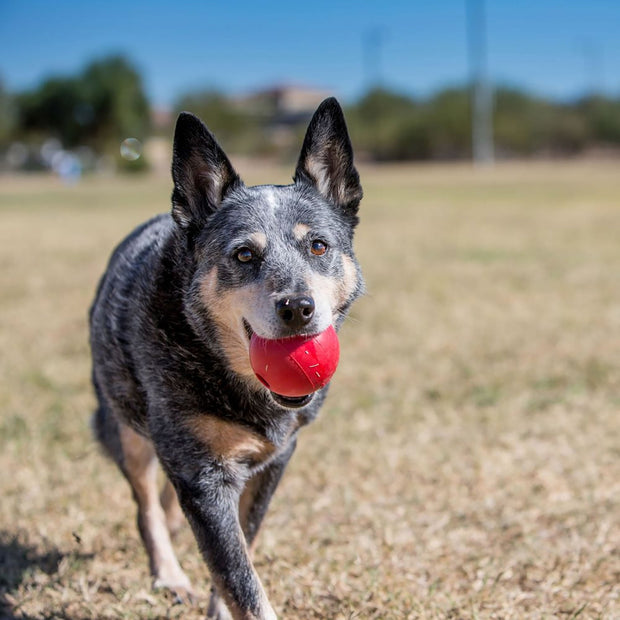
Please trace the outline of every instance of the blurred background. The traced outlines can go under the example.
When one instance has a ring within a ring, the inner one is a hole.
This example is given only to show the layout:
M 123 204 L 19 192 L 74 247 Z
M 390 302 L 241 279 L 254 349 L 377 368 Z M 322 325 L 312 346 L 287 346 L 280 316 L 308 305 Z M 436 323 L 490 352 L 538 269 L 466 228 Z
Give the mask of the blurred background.
M 620 618 L 620 346 L 620 173 L 620 2 L 616 0 L 462 0 L 355 2 L 217 2 L 0 0 L 0 528 L 0 618 L 44 619 L 157 618 L 204 619 L 210 580 L 188 527 L 174 540 L 179 559 L 201 598 L 191 609 L 152 589 L 128 485 L 94 445 L 88 422 L 93 407 L 87 315 L 99 279 L 116 244 L 139 223 L 170 208 L 170 158 L 173 127 L 178 110 L 192 110 L 207 122 L 247 184 L 289 182 L 307 122 L 322 98 L 335 94 L 345 109 L 364 191 L 355 245 L 369 291 L 354 307 L 341 332 L 341 361 L 320 418 L 306 429 L 267 516 L 256 551 L 256 566 L 279 617 L 290 619 L 421 619 Z
M 229 152 L 291 160 L 306 122 L 317 104 L 328 95 L 336 95 L 344 104 L 359 159 L 372 161 L 499 159 L 616 156 L 620 150 L 620 42 L 620 6 L 615 0 L 518 2 L 479 0 L 443 0 L 436 2 L 335 3 L 321 0 L 293 8 L 279 2 L 253 3 L 111 1 L 99 3 L 4 0 L 0 6 L 0 168 L 5 171 L 52 169 L 69 179 L 82 172 L 110 172 L 116 170 L 167 169 L 169 141 L 176 112 L 189 109 L 205 119 Z

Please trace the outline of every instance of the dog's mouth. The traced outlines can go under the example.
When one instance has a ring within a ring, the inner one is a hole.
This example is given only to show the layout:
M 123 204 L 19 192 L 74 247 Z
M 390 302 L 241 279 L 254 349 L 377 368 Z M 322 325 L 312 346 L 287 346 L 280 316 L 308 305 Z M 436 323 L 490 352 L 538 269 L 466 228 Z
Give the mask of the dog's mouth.
M 286 408 L 293 409 L 300 408 L 310 403 L 314 396 L 313 392 L 311 394 L 299 397 L 286 397 L 270 391 L 272 398 L 280 405 Z
M 293 409 L 300 408 L 310 403 L 314 396 L 314 393 L 303 396 L 295 397 L 290 397 L 281 395 L 269 390 L 269 392 L 274 401 L 281 406 L 286 408 Z M 248 321 L 244 317 L 243 322 L 243 326 L 249 342 L 251 339 L 254 331 Z

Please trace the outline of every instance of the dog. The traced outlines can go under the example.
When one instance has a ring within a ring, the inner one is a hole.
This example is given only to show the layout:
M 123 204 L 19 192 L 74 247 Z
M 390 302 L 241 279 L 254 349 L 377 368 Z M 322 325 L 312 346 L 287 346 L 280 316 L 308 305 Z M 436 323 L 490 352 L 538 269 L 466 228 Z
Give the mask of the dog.
M 179 599 L 194 599 L 192 587 L 174 554 L 170 537 L 187 517 L 211 575 L 212 585 L 207 617 L 221 619 L 276 619 L 251 559 L 253 544 L 271 498 L 296 445 L 298 430 L 315 418 L 326 396 L 327 386 L 308 396 L 288 397 L 270 392 L 256 377 L 248 361 L 251 334 L 270 339 L 316 334 L 331 326 L 338 330 L 354 300 L 363 292 L 363 278 L 352 248 L 362 190 L 343 113 L 336 99 L 330 97 L 319 106 L 309 124 L 291 185 L 245 186 L 208 128 L 191 113 L 181 113 L 175 127 L 172 162 L 172 212 L 156 216 L 133 231 L 113 252 L 90 311 L 90 339 L 93 362 L 92 380 L 99 404 L 92 418 L 95 435 L 129 482 L 137 507 L 138 528 L 147 552 L 154 586 L 171 589 Z M 167 477 L 161 496 L 156 488 L 159 462 Z

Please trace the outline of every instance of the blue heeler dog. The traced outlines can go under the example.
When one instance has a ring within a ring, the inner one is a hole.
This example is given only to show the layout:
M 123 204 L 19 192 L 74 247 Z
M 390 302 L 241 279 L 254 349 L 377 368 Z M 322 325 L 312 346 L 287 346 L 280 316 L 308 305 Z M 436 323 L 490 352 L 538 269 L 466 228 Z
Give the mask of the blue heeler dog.
M 288 398 L 273 394 L 257 380 L 250 366 L 248 351 L 252 333 L 267 339 L 318 333 L 332 325 L 339 328 L 352 302 L 362 293 L 363 280 L 351 246 L 362 192 L 342 111 L 335 98 L 323 101 L 310 122 L 291 186 L 245 186 L 208 129 L 193 114 L 181 113 L 175 128 L 172 169 L 174 185 L 171 213 L 156 217 L 133 231 L 114 251 L 90 312 L 93 382 L 99 404 L 92 421 L 97 437 L 118 465 L 131 486 L 138 509 L 138 527 L 149 557 L 155 587 L 169 588 L 184 600 L 193 598 L 192 587 L 176 558 L 169 538 L 186 515 L 211 574 L 213 587 L 208 613 L 209 618 L 266 619 L 276 618 L 252 563 L 250 551 L 272 495 L 295 448 L 298 430 L 315 418 L 325 398 L 327 387 L 306 397 Z M 168 480 L 160 496 L 156 479 L 159 461 Z

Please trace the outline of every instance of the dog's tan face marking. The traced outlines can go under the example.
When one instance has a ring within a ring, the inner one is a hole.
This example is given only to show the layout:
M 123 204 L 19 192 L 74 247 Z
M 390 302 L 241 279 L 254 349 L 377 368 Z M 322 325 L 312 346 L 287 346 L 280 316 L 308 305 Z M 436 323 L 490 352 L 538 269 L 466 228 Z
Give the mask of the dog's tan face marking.
M 267 238 L 264 232 L 254 232 L 249 236 L 249 240 L 255 245 L 258 250 L 264 251 L 267 245 Z
M 358 284 L 358 272 L 354 261 L 350 257 L 343 253 L 342 258 L 344 276 L 340 285 L 341 298 L 340 305 L 349 299 L 355 290 Z
M 187 426 L 194 436 L 200 440 L 217 458 L 226 461 L 240 461 L 249 459 L 255 462 L 262 462 L 271 456 L 275 451 L 275 447 L 272 443 L 249 430 L 241 425 L 223 420 L 215 416 L 205 414 L 194 417 L 187 422 Z
M 251 366 L 249 352 L 249 339 L 246 329 L 247 323 L 260 336 L 269 338 L 278 337 L 270 334 L 276 334 L 279 327 L 274 307 L 277 296 L 269 287 L 269 283 L 261 280 L 232 288 L 220 287 L 217 266 L 200 276 L 198 284 L 201 303 L 209 312 L 218 328 L 218 341 L 226 357 L 230 369 L 257 388 L 263 389 Z M 315 333 L 322 331 L 339 320 L 339 312 L 353 296 L 358 284 L 358 273 L 354 260 L 345 254 L 336 259 L 341 261 L 340 276 L 330 276 L 311 271 L 306 277 L 307 292 L 315 301 L 315 316 L 312 328 Z M 263 232 L 256 232 L 250 235 L 249 240 L 258 247 L 268 242 Z M 297 234 L 305 236 L 310 229 L 307 225 L 299 223 L 294 229 Z
M 213 267 L 202 279 L 201 287 L 201 291 L 206 297 L 210 297 L 214 296 L 217 288 L 218 278 L 218 271 L 217 267 Z
M 307 224 L 299 223 L 294 226 L 293 231 L 293 236 L 297 241 L 301 241 L 311 230 Z
M 342 257 L 343 277 L 339 279 L 315 273 L 308 279 L 308 286 L 317 306 L 317 311 L 320 311 L 321 305 L 324 312 L 327 311 L 325 304 L 329 304 L 329 311 L 333 321 L 337 319 L 336 312 L 351 297 L 357 285 L 358 281 L 357 271 L 353 260 L 343 253 Z
M 258 382 L 251 367 L 249 360 L 249 344 L 243 325 L 243 309 L 251 306 L 257 298 L 258 292 L 258 285 L 251 285 L 222 292 L 218 290 L 218 272 L 217 267 L 213 267 L 202 279 L 200 286 L 200 293 L 202 301 L 211 314 L 220 331 L 220 342 L 228 359 L 231 369 L 238 374 Z

